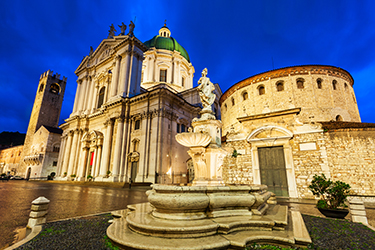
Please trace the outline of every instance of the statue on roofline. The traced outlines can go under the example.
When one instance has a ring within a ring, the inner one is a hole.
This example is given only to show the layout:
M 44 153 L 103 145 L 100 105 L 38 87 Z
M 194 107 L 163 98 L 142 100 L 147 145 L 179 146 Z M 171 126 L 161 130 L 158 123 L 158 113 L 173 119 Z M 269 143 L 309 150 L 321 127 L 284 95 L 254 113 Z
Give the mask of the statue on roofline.
M 132 37 L 134 36 L 134 32 L 133 34 L 134 31 L 135 25 L 131 20 L 129 26 L 129 31 L 128 35 Z
M 120 27 L 121 31 L 122 32 L 118 35 L 125 35 L 125 32 L 127 27 L 122 21 L 122 25 L 117 25 Z
M 202 76 L 199 80 L 198 83 L 198 89 L 200 97 L 203 107 L 202 111 L 211 111 L 212 113 L 212 107 L 211 107 L 215 100 L 216 96 L 213 92 L 215 88 L 213 84 L 207 76 L 207 68 L 205 68 L 202 72 Z
M 116 32 L 115 28 L 113 24 L 111 24 L 109 32 L 108 38 L 113 38 L 115 36 L 115 32 Z

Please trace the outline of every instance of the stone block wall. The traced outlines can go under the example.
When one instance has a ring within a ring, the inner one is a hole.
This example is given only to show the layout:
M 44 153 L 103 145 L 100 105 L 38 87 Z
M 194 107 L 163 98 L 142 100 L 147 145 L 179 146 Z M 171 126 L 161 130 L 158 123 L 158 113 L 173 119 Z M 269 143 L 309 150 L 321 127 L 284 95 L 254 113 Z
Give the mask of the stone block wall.
M 296 134 L 290 142 L 292 146 L 293 162 L 295 173 L 296 182 L 298 195 L 301 198 L 312 198 L 314 197 L 308 188 L 312 180 L 314 175 L 324 173 L 328 177 L 330 177 L 330 172 L 328 168 L 328 160 L 326 152 L 325 139 L 322 132 L 318 133 L 300 134 Z M 303 150 L 303 145 L 307 145 L 305 144 L 315 145 L 316 149 L 310 148 L 312 149 Z
M 327 158 L 332 180 L 340 180 L 350 184 L 352 190 L 356 195 L 375 196 L 375 128 L 369 129 L 343 129 L 324 133 L 324 137 L 326 142 L 326 146 Z
M 299 134 L 295 134 L 289 143 L 290 143 L 292 150 L 293 165 L 297 192 L 299 198 L 315 198 L 308 188 L 315 174 L 319 175 L 323 173 L 334 181 L 340 180 L 351 185 L 352 195 L 357 195 L 371 197 L 375 197 L 375 128 L 363 128 L 361 129 L 343 129 L 332 131 Z M 252 156 L 249 143 L 245 140 L 239 140 L 237 141 L 227 142 L 223 144 L 230 154 L 224 159 L 223 170 L 223 178 L 225 183 L 232 184 L 254 184 Z M 245 152 L 237 157 L 231 157 L 234 149 L 238 152 Z

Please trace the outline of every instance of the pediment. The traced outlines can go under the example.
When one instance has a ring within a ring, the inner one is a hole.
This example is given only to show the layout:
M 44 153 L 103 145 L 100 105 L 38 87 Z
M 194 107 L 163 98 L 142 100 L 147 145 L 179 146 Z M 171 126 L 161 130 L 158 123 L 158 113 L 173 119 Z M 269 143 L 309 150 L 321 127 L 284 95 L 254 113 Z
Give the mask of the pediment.
M 278 126 L 263 126 L 261 127 L 256 129 L 251 132 L 247 139 L 247 141 L 257 140 L 272 139 L 285 138 L 289 138 L 293 137 L 293 133 L 290 131 L 282 127 Z

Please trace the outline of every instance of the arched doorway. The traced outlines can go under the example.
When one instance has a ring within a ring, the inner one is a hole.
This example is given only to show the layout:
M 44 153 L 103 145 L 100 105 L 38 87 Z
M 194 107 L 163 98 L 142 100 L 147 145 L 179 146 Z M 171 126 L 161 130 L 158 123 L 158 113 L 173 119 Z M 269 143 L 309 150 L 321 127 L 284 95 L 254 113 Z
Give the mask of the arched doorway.
M 295 198 L 298 197 L 293 161 L 292 149 L 289 141 L 294 136 L 292 132 L 282 127 L 271 125 L 267 125 L 256 129 L 247 137 L 247 141 L 251 144 L 252 159 L 254 184 L 264 184 L 268 186 L 270 191 L 274 192 L 278 196 L 287 196 Z

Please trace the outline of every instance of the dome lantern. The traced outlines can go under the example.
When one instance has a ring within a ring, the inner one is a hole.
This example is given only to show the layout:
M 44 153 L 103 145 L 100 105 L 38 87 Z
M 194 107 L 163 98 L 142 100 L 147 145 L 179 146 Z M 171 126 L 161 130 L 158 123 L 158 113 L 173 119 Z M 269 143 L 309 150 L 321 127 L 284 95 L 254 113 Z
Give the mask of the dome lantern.
M 166 23 L 167 22 L 165 22 L 163 27 L 159 30 L 159 36 L 166 37 L 170 37 L 171 33 L 169 29 L 167 28 Z

